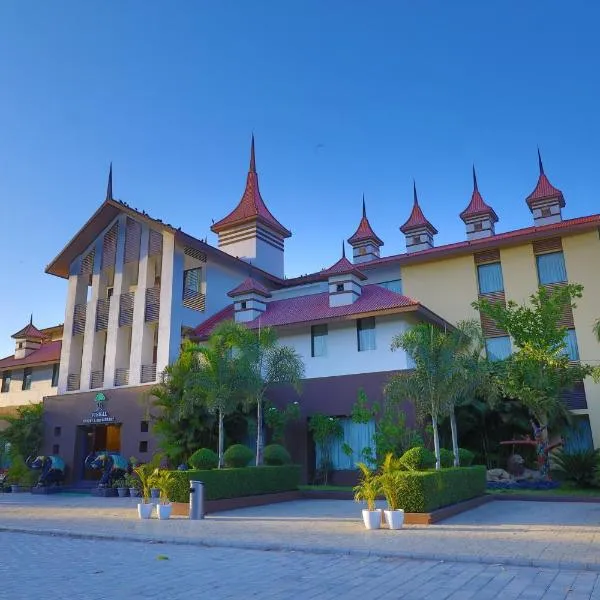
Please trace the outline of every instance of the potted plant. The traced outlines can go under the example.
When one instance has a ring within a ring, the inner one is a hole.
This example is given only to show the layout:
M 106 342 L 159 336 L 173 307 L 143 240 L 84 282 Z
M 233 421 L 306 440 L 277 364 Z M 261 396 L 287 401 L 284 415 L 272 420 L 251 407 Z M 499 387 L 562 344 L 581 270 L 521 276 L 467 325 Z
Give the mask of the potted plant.
M 138 478 L 140 483 L 142 501 L 137 504 L 138 514 L 141 519 L 150 519 L 154 505 L 150 501 L 151 488 L 154 484 L 157 469 L 155 465 L 151 463 L 137 465 L 134 469 L 134 471 Z
M 379 485 L 388 505 L 388 509 L 384 511 L 385 518 L 389 528 L 393 530 L 401 529 L 404 521 L 404 510 L 400 508 L 401 499 L 400 496 L 400 490 L 399 471 L 402 470 L 398 459 L 394 459 L 393 454 L 388 453 L 382 465 L 379 477 Z
M 130 497 L 139 497 L 140 495 L 141 486 L 139 478 L 133 474 L 125 474 L 125 481 L 128 488 Z
M 172 511 L 172 505 L 169 499 L 169 494 L 174 477 L 174 473 L 165 469 L 157 469 L 154 476 L 154 483 L 160 491 L 159 503 L 157 505 L 157 512 L 159 520 L 164 520 L 169 519 Z
M 22 456 L 17 454 L 12 459 L 7 475 L 7 479 L 11 485 L 11 491 L 14 493 L 27 491 L 27 487 L 31 482 L 31 475 Z
M 126 497 L 129 491 L 128 484 L 125 478 L 121 478 L 114 481 L 112 487 L 116 489 L 119 497 Z
M 354 498 L 356 502 L 366 502 L 367 508 L 362 510 L 363 521 L 367 529 L 379 529 L 381 524 L 381 510 L 377 510 L 375 505 L 377 496 L 380 491 L 380 484 L 378 475 L 370 469 L 365 463 L 360 462 L 356 464 L 360 470 L 359 482 L 354 488 Z

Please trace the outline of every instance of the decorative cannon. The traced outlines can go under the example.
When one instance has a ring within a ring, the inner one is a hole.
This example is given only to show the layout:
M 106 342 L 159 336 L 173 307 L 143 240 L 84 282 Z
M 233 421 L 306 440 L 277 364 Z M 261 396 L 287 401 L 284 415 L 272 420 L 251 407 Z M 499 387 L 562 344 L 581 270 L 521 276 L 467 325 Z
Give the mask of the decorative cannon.
M 41 455 L 34 458 L 31 456 L 27 458 L 26 463 L 30 469 L 41 471 L 36 486 L 43 487 L 55 484 L 58 485 L 64 481 L 65 473 L 65 462 L 59 455 Z
M 101 470 L 102 474 L 97 487 L 111 487 L 114 481 L 123 477 L 127 473 L 129 466 L 128 460 L 117 452 L 102 451 L 88 455 L 85 460 L 85 468 L 90 469 Z

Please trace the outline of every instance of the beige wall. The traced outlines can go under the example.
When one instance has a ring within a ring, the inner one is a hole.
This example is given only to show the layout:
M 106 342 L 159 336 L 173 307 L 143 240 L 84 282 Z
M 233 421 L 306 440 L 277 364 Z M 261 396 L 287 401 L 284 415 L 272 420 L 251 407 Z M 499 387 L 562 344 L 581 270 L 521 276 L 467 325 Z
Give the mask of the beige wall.
M 9 392 L 4 393 L 0 393 L 0 407 L 15 406 L 39 403 L 42 402 L 44 396 L 49 396 L 56 395 L 57 391 L 57 387 L 51 387 L 53 365 L 42 365 L 44 366 L 32 367 L 32 382 L 30 390 L 22 390 L 23 368 L 19 367 L 12 369 L 12 378 Z
M 538 288 L 538 278 L 535 257 L 533 253 L 533 248 L 531 244 L 527 244 L 510 248 L 500 249 L 500 255 L 504 282 L 505 298 L 520 303 L 528 302 L 530 296 L 536 292 Z

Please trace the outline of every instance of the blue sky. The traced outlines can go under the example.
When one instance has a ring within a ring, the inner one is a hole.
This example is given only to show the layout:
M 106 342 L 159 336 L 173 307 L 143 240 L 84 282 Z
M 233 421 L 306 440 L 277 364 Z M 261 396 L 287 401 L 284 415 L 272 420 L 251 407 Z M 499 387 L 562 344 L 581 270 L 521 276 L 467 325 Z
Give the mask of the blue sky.
M 286 244 L 286 272 L 291 276 L 326 267 L 339 258 L 340 239 L 350 237 L 358 223 L 363 191 L 372 226 L 385 243 L 384 254 L 403 252 L 404 240 L 398 229 L 410 213 L 413 176 L 416 180 L 423 210 L 439 231 L 437 245 L 465 238 L 459 215 L 471 196 L 471 164 L 476 163 L 480 191 L 500 216 L 497 232 L 531 224 L 531 216 L 523 200 L 536 184 L 537 172 L 536 146 L 540 144 L 548 177 L 566 194 L 566 218 L 600 211 L 594 184 L 600 154 L 598 5 L 580 2 L 429 2 L 328 0 L 174 2 L 142 0 L 90 2 L 58 0 L 54 2 L 0 2 L 0 252 L 4 262 L 0 303 L 0 356 L 13 352 L 10 334 L 25 325 L 31 312 L 38 327 L 63 322 L 66 281 L 44 274 L 44 268 L 103 201 L 109 162 L 114 161 L 114 195 L 201 238 L 216 241 L 208 226 L 231 210 L 244 189 L 251 131 L 255 133 L 262 195 L 272 211 L 295 234 Z

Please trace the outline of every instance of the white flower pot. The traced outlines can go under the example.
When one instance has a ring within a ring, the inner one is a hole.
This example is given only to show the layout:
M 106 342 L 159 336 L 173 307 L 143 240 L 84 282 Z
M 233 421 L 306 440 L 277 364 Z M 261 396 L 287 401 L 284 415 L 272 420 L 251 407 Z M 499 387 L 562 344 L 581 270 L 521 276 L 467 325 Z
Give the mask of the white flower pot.
M 384 510 L 385 518 L 388 525 L 389 529 L 396 530 L 401 529 L 403 525 L 404 519 L 404 510 L 400 509 L 395 510 Z
M 169 519 L 171 515 L 172 509 L 172 504 L 170 503 L 168 504 L 158 504 L 157 507 L 157 511 L 158 519 L 163 520 Z
M 366 529 L 379 529 L 381 524 L 381 510 L 370 511 L 363 508 L 362 513 L 363 519 Z
M 137 508 L 138 506 L 138 514 L 140 519 L 150 519 L 155 504 L 149 503 L 138 503 Z

